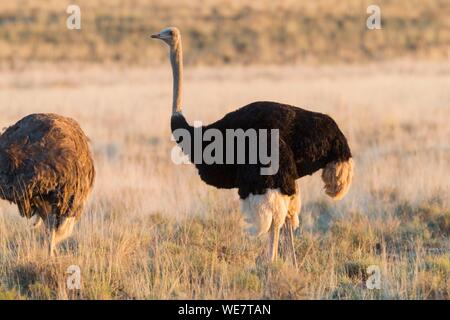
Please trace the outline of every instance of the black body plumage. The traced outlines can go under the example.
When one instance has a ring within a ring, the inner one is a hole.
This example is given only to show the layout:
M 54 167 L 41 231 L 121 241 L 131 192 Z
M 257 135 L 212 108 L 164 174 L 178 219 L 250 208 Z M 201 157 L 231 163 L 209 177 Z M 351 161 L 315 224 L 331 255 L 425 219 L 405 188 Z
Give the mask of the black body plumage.
M 252 103 L 226 115 L 222 119 L 203 127 L 203 131 L 213 128 L 221 132 L 226 146 L 226 129 L 240 129 L 244 130 L 275 129 L 279 129 L 279 171 L 273 175 L 260 175 L 260 168 L 265 166 L 261 163 L 253 164 L 209 164 L 203 163 L 195 164 L 201 178 L 205 183 L 220 188 L 238 188 L 240 197 L 244 199 L 250 194 L 264 194 L 266 190 L 279 188 L 284 195 L 293 195 L 295 191 L 295 180 L 301 177 L 312 174 L 332 162 L 341 162 L 349 160 L 352 155 L 345 137 L 333 119 L 327 115 L 280 103 L 263 101 Z M 172 132 L 177 129 L 183 129 L 188 130 L 192 137 L 195 129 L 189 125 L 182 114 L 174 114 L 171 119 L 171 126 Z M 197 142 L 191 139 L 191 148 L 184 150 L 193 163 L 193 151 Z M 212 142 L 202 141 L 202 150 Z M 181 147 L 182 141 L 177 140 Z M 224 156 L 227 151 L 224 147 Z

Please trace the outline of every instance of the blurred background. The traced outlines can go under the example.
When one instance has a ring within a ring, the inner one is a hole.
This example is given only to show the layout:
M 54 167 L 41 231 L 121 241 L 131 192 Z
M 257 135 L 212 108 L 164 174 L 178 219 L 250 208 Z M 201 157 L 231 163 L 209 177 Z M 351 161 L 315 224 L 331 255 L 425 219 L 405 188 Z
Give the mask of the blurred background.
M 185 60 L 188 65 L 254 64 L 333 63 L 350 63 L 396 59 L 401 57 L 422 58 L 436 60 L 450 58 L 450 0 L 382 0 L 378 1 L 354 0 L 339 1 L 327 0 L 306 1 L 290 0 L 275 1 L 265 0 L 255 2 L 234 0 L 172 1 L 137 0 L 17 0 L 0 2 L 0 61 L 2 65 L 13 67 L 32 62 L 75 62 L 153 65 L 165 60 L 165 52 L 158 43 L 150 42 L 147 35 L 169 25 L 178 26 L 183 32 L 183 39 L 187 54 Z M 371 3 L 381 7 L 383 32 L 368 30 L 365 22 L 368 16 L 366 9 Z M 81 7 L 82 21 L 81 30 L 67 30 L 65 9 L 70 3 Z

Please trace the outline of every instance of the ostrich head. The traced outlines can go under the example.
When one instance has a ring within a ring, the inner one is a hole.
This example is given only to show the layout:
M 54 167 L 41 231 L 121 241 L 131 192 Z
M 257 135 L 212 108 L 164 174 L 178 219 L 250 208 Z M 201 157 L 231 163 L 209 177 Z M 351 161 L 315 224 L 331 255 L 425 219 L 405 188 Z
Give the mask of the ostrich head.
M 157 34 L 151 35 L 151 38 L 159 39 L 163 41 L 171 47 L 175 47 L 179 44 L 181 39 L 181 35 L 179 29 L 175 27 L 167 27 L 162 30 Z

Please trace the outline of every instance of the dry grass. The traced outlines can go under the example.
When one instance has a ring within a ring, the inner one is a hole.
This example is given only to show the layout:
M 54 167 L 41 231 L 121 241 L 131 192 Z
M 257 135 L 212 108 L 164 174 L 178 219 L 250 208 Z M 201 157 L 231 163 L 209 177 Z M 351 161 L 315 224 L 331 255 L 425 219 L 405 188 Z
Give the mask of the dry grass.
M 312 62 L 356 62 L 389 59 L 405 56 L 445 60 L 450 58 L 450 37 L 449 0 L 379 0 L 375 3 L 381 7 L 383 30 L 371 31 L 366 28 L 367 7 L 374 2 L 370 0 L 347 0 L 338 2 L 330 0 L 301 1 L 297 0 L 275 1 L 270 0 L 250 1 L 233 0 L 175 1 L 139 0 L 76 0 L 81 9 L 82 24 L 80 30 L 67 30 L 66 25 L 66 7 L 74 1 L 66 0 L 46 0 L 44 6 L 41 0 L 0 1 L 0 64 L 20 67 L 24 62 L 45 61 L 110 62 L 132 64 L 151 65 L 166 60 L 166 52 L 159 44 L 147 41 L 149 34 L 169 25 L 177 25 L 183 32 L 184 47 L 190 54 L 186 60 L 187 64 L 217 65 L 230 63 L 251 64 L 286 64 Z
M 20 218 L 15 207 L 2 202 L 0 220 L 0 298 L 43 299 L 55 298 L 94 299 L 224 298 L 425 299 L 450 299 L 450 205 L 449 201 L 450 139 L 450 64 L 398 62 L 359 67 L 309 67 L 199 68 L 186 70 L 186 86 L 185 113 L 190 120 L 198 119 L 206 123 L 250 101 L 266 99 L 285 102 L 329 113 L 337 120 L 352 145 L 356 167 L 354 183 L 347 197 L 335 204 L 324 194 L 318 174 L 300 181 L 303 201 L 300 230 L 296 233 L 296 249 L 301 265 L 298 271 L 283 262 L 270 266 L 256 266 L 255 259 L 264 248 L 264 239 L 252 239 L 243 232 L 236 191 L 221 191 L 205 186 L 191 165 L 177 166 L 170 161 L 171 140 L 169 128 L 171 81 L 168 66 L 149 69 L 82 69 L 67 65 L 59 68 L 41 66 L 21 72 L 5 71 L 0 80 L 1 128 L 32 112 L 56 112 L 76 118 L 92 139 L 98 173 L 95 190 L 88 209 L 77 226 L 72 239 L 62 247 L 60 256 L 54 260 L 47 260 L 41 232 L 31 232 L 26 220 Z M 67 266 L 77 264 L 82 269 L 82 291 L 68 291 L 65 284 Z M 382 273 L 381 290 L 367 290 L 364 285 L 366 267 L 372 264 L 380 266 Z

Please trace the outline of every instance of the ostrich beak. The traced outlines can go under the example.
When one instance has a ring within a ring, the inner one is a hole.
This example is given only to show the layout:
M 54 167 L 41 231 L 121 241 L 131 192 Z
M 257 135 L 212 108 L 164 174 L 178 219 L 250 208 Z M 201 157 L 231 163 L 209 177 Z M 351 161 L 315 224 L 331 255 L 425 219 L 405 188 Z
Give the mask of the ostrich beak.
M 160 39 L 160 34 L 154 34 L 150 36 L 152 37 L 150 38 Z

